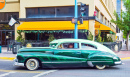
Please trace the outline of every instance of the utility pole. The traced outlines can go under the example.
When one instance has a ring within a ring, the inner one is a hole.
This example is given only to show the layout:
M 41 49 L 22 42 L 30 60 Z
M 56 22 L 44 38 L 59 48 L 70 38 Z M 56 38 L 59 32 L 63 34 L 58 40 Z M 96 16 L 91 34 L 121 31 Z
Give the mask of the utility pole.
M 75 39 L 78 39 L 78 25 L 76 21 L 75 25 L 74 36 Z M 75 18 L 78 19 L 78 9 L 77 0 L 75 0 Z M 78 47 L 77 43 L 75 43 L 74 46 L 76 49 Z
M 75 23 L 75 27 L 74 36 L 75 39 L 78 39 L 78 25 L 79 24 Z M 75 18 L 78 19 L 78 11 L 77 0 L 75 0 Z

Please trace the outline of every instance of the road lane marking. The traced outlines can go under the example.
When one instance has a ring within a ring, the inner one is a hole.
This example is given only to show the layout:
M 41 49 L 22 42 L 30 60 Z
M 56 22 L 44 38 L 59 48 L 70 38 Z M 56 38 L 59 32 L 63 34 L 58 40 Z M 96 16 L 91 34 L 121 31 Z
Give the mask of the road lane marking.
M 3 77 L 8 75 L 12 73 L 16 73 L 14 71 L 12 72 L 5 73 L 0 75 L 0 77 Z
M 37 77 L 49 74 L 50 73 L 57 71 L 58 70 L 52 70 L 50 71 L 44 72 L 34 76 L 32 77 Z
M 42 72 L 38 71 L 30 71 L 18 70 L 4 70 L 0 69 L 1 72 L 10 72 L 14 71 L 14 72 L 27 73 L 43 73 L 43 70 Z
M 0 59 L 7 60 L 11 60 L 11 61 L 15 59 L 15 57 L 0 57 Z
M 121 58 L 121 60 L 130 60 L 130 57 L 125 57 L 127 58 Z

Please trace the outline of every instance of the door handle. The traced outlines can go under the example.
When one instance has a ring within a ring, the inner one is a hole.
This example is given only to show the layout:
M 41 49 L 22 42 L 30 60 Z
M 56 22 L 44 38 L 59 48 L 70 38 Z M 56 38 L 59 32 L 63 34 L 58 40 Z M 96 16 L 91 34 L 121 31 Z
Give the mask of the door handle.
M 77 54 L 81 54 L 81 51 L 77 51 Z

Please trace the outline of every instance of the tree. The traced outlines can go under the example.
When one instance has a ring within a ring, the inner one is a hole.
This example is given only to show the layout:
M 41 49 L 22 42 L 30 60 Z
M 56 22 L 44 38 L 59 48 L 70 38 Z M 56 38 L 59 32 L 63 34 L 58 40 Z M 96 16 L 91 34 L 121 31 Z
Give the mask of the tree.
M 114 17 L 115 15 L 117 19 L 116 20 L 112 19 L 111 22 L 115 23 L 119 28 L 119 29 L 123 31 L 124 36 L 128 37 L 127 38 L 127 41 L 126 46 L 128 51 L 129 49 L 129 42 L 130 28 L 130 1 L 128 0 L 123 0 L 124 6 L 126 9 L 126 11 L 121 11 L 121 16 L 117 16 L 119 15 L 115 12 L 114 13 Z M 121 18 L 120 19 L 120 17 L 121 17 Z

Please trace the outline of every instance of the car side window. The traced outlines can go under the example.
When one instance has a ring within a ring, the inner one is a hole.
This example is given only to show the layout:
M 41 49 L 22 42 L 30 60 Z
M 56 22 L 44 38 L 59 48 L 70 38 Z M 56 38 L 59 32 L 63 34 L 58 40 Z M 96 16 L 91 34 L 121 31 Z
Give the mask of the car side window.
M 59 49 L 78 49 L 79 47 L 79 43 L 76 43 L 78 46 L 78 48 L 75 48 L 74 45 L 75 43 L 63 43 L 59 45 L 58 48 Z
M 89 49 L 87 50 L 93 49 L 97 49 L 97 47 L 93 45 L 84 43 L 81 43 L 81 48 L 84 49 Z

